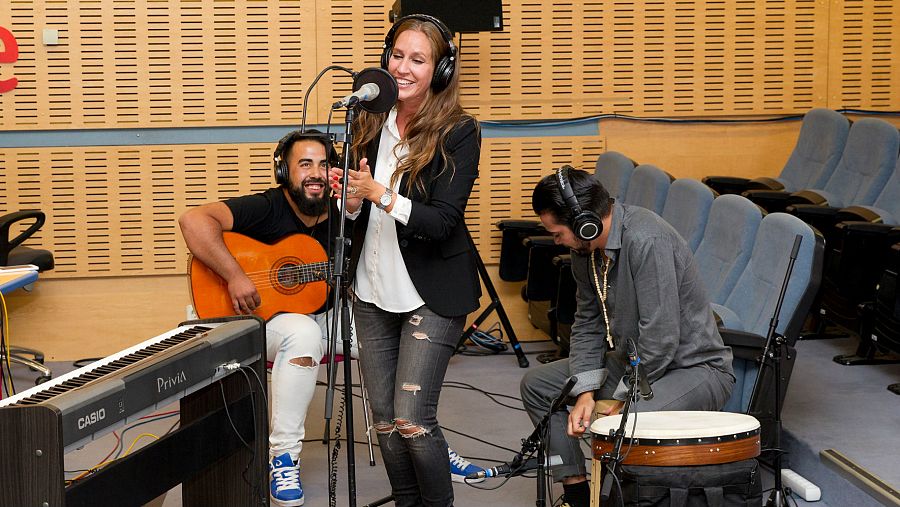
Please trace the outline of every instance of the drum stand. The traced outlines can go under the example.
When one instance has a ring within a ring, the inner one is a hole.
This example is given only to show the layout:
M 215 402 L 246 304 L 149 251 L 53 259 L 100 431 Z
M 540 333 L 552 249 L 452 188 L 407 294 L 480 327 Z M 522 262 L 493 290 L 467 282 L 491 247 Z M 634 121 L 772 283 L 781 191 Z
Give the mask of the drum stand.
M 775 332 L 787 287 L 797 257 L 802 236 L 798 234 L 795 238 L 785 276 L 768 330 L 765 345 L 761 356 L 759 369 L 752 392 L 748 410 L 748 414 L 758 401 L 760 384 L 764 369 L 768 363 L 767 359 L 771 360 L 774 375 L 775 401 L 774 450 L 773 467 L 775 486 L 765 505 L 769 507 L 782 507 L 786 506 L 785 493 L 782 478 L 782 464 L 781 433 L 782 429 L 781 410 L 781 366 L 782 350 L 785 343 L 785 337 Z

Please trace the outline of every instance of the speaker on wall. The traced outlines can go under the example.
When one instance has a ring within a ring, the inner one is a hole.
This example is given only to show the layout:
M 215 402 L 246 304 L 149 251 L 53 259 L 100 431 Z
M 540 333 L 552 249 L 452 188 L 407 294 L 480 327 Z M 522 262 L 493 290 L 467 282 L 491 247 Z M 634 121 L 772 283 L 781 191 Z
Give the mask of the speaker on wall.
M 502 31 L 503 27 L 502 6 L 501 0 L 396 0 L 388 13 L 388 18 L 391 23 L 403 16 L 411 14 L 427 14 L 435 17 L 444 22 L 452 33 L 472 33 L 486 31 Z

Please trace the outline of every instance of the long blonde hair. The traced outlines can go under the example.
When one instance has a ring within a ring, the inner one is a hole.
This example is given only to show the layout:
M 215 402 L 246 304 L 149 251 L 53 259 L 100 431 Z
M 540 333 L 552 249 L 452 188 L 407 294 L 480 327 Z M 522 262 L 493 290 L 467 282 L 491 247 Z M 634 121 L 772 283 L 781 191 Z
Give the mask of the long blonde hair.
M 453 170 L 452 161 L 448 158 L 443 141 L 453 128 L 463 121 L 474 118 L 464 111 L 459 102 L 459 63 L 457 60 L 449 85 L 442 91 L 436 92 L 429 86 L 425 99 L 419 109 L 409 121 L 404 135 L 397 147 L 406 146 L 409 152 L 399 163 L 390 179 L 393 186 L 405 173 L 409 173 L 407 192 L 416 184 L 424 193 L 424 184 L 419 176 L 421 171 L 431 160 L 439 149 L 445 164 L 440 170 Z M 379 135 L 389 113 L 374 114 L 362 111 L 353 125 L 354 140 L 351 148 L 356 161 L 366 156 L 364 148 Z M 438 28 L 430 22 L 419 19 L 410 19 L 403 22 L 395 31 L 394 40 L 406 30 L 415 30 L 423 33 L 429 40 L 432 50 L 432 62 L 435 66 L 441 57 L 450 53 L 449 46 Z

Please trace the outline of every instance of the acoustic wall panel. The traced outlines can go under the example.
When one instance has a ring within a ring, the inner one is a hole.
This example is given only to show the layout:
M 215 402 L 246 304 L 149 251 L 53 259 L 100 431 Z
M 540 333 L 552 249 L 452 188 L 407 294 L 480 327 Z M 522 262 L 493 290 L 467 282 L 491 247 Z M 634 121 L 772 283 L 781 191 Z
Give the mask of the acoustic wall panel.
M 627 2 L 604 0 L 561 1 L 508 0 L 503 3 L 505 31 L 463 35 L 459 40 L 463 105 L 483 119 L 560 119 L 607 113 L 678 116 L 716 116 L 802 112 L 816 106 L 897 109 L 897 92 L 890 86 L 900 71 L 893 61 L 898 49 L 897 6 L 895 0 L 634 0 Z M 20 81 L 16 89 L 0 95 L 0 128 L 34 129 L 297 124 L 302 114 L 303 97 L 318 72 L 331 64 L 358 70 L 379 64 L 390 0 L 46 0 L 10 0 L 0 14 L 0 24 L 14 35 L 20 48 L 17 62 L 2 65 L 2 74 L 13 74 Z M 340 72 L 327 72 L 310 98 L 308 122 L 327 122 L 332 102 L 350 91 L 351 76 Z M 59 29 L 59 43 L 51 46 L 42 42 L 43 29 Z
M 830 102 L 835 107 L 874 110 L 900 110 L 900 65 L 898 61 L 900 49 L 900 4 L 896 0 L 831 0 L 830 61 L 828 65 Z
M 188 256 L 176 220 L 184 210 L 204 203 L 264 190 L 274 185 L 271 160 L 272 144 L 244 144 L 240 145 L 198 145 L 80 148 L 0 149 L 1 177 L 5 183 L 0 190 L 0 213 L 21 209 L 41 209 L 47 213 L 47 222 L 40 232 L 26 243 L 53 250 L 58 265 L 46 277 L 64 277 L 167 274 L 185 273 Z M 479 177 L 465 218 L 486 263 L 499 260 L 499 234 L 493 224 L 504 218 L 534 217 L 529 205 L 532 188 L 539 178 L 565 163 L 591 168 L 604 147 L 597 137 L 484 139 Z
M 0 128 L 99 128 L 216 125 L 260 125 L 296 123 L 301 113 L 303 92 L 315 74 L 315 3 L 290 0 L 10 0 L 0 14 L 0 26 L 10 29 L 19 46 L 19 60 L 5 67 L 20 80 L 16 89 L 0 95 Z M 46 46 L 42 40 L 43 29 L 59 29 L 59 44 Z

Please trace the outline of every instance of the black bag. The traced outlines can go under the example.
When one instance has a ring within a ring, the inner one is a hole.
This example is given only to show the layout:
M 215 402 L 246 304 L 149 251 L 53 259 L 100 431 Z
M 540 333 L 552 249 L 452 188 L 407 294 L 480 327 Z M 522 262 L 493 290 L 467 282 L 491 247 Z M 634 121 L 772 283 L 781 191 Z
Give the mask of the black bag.
M 758 507 L 762 505 L 761 481 L 756 458 L 736 462 L 715 465 L 679 466 L 646 466 L 624 465 L 619 468 L 619 476 L 625 507 Z M 618 507 L 624 504 L 618 499 L 619 494 L 610 474 L 606 474 L 603 491 L 609 490 L 609 498 L 602 501 L 604 507 Z

